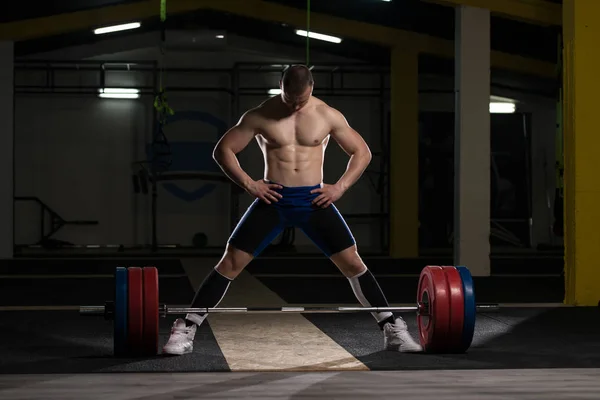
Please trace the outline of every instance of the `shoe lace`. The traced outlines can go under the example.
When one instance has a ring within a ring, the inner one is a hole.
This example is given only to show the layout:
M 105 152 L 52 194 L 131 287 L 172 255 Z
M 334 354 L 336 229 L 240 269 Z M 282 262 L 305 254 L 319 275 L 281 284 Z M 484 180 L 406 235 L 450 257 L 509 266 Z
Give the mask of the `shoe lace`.
M 395 335 L 400 335 L 405 332 L 407 331 L 406 327 L 400 324 L 389 324 L 390 328 Z
M 191 328 L 187 327 L 183 328 L 179 327 L 177 328 L 173 327 L 172 329 L 171 327 L 171 334 L 176 333 L 189 334 L 191 330 Z

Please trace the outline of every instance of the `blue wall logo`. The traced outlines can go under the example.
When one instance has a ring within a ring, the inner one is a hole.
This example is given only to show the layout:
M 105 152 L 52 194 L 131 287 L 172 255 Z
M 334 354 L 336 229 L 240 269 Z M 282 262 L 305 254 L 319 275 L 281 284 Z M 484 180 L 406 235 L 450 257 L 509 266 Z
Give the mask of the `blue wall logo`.
M 169 142 L 171 154 L 172 162 L 169 168 L 168 172 L 193 172 L 191 171 L 214 173 L 222 173 L 221 170 L 212 158 L 212 153 L 216 143 L 227 129 L 226 123 L 218 118 L 211 114 L 199 111 L 182 111 L 168 117 L 165 122 L 165 126 L 181 121 L 196 121 L 205 123 L 215 127 L 214 140 L 202 141 L 172 141 L 167 133 L 165 133 Z M 195 201 L 200 199 L 211 193 L 218 186 L 213 183 L 206 183 L 199 179 L 199 185 L 196 189 L 190 190 L 183 189 L 175 182 L 163 182 L 162 187 L 174 196 L 182 200 L 189 202 Z M 147 157 L 151 160 L 153 153 L 152 144 L 146 144 L 146 151 Z M 199 128 L 198 132 L 202 132 Z

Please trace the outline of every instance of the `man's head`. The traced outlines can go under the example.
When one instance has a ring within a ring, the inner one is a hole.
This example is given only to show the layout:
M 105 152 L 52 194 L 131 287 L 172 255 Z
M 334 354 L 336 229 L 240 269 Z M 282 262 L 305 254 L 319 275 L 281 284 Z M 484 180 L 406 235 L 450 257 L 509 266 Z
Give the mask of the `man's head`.
M 295 111 L 303 107 L 309 100 L 313 90 L 314 82 L 311 71 L 305 65 L 293 65 L 286 70 L 280 82 L 280 85 L 282 92 L 281 96 L 284 103 L 290 108 Z

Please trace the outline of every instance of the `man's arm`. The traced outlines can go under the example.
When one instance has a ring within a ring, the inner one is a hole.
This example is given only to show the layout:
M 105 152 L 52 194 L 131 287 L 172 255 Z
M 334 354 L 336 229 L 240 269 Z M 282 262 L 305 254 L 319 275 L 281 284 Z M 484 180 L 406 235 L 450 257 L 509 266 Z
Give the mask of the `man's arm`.
M 327 112 L 331 127 L 330 135 L 350 157 L 345 173 L 340 178 L 336 184 L 345 192 L 358 181 L 362 174 L 369 164 L 372 158 L 371 152 L 368 146 L 360 134 L 350 127 L 344 116 L 337 110 L 330 108 Z
M 253 180 L 241 167 L 236 155 L 244 149 L 256 135 L 256 126 L 255 121 L 256 117 L 251 110 L 243 115 L 238 123 L 226 132 L 216 145 L 213 152 L 213 158 L 228 177 L 234 182 L 245 190 L 248 190 Z

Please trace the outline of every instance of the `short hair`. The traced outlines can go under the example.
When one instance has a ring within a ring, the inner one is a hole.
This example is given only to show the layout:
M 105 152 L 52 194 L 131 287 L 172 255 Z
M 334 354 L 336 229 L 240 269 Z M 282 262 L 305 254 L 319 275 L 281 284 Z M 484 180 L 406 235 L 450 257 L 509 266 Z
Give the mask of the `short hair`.
M 296 95 L 303 93 L 307 87 L 314 85 L 312 73 L 308 67 L 304 65 L 293 65 L 285 70 L 282 78 L 282 82 L 286 92 Z

